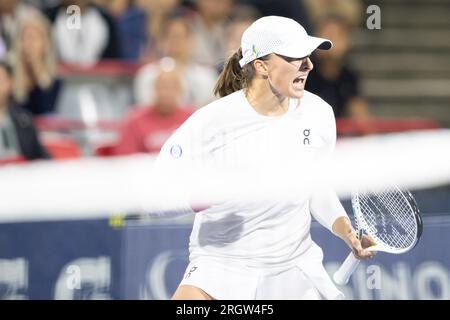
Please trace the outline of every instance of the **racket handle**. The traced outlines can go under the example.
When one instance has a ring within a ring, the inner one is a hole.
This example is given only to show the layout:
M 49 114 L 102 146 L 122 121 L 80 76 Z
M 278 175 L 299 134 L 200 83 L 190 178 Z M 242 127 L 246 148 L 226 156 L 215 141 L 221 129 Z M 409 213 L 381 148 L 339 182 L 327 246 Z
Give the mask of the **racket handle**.
M 353 254 L 354 253 L 350 253 L 337 271 L 334 273 L 333 278 L 334 282 L 339 285 L 343 285 L 347 284 L 350 277 L 354 271 L 355 271 L 359 264 L 360 260 L 357 259 Z

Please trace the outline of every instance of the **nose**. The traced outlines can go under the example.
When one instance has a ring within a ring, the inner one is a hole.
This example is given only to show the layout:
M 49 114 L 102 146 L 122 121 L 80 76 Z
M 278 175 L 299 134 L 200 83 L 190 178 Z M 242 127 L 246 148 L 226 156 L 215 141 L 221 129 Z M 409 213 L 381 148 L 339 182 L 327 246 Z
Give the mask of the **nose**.
M 313 68 L 314 67 L 312 62 L 309 57 L 306 57 L 303 61 L 301 65 L 301 71 L 311 71 Z

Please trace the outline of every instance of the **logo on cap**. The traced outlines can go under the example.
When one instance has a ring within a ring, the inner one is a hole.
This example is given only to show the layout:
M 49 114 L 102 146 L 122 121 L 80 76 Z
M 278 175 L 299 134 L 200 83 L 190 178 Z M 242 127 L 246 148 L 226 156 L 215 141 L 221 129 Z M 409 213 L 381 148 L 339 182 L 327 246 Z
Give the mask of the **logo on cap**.
M 256 46 L 253 44 L 252 48 L 253 58 L 254 59 L 258 58 L 258 53 L 256 49 Z

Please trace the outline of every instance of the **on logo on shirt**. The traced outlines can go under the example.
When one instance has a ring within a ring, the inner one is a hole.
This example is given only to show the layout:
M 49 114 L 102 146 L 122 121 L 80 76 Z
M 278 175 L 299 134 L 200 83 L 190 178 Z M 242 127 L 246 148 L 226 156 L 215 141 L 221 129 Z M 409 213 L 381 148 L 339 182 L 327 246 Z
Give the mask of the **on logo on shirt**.
M 304 129 L 303 132 L 303 144 L 306 145 L 310 145 L 310 137 L 311 129 L 307 128 L 309 129 Z

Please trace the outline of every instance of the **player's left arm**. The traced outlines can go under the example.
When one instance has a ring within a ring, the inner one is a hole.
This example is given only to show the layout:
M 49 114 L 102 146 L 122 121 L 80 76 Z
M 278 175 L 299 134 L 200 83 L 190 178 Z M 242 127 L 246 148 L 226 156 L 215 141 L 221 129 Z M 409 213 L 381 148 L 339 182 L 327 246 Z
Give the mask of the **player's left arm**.
M 323 186 L 311 194 L 310 201 L 310 210 L 313 217 L 322 225 L 331 231 L 335 235 L 344 241 L 350 248 L 358 259 L 364 259 L 371 258 L 375 253 L 363 249 L 375 244 L 373 240 L 366 235 L 362 235 L 362 240 L 360 241 L 351 223 L 349 218 L 336 193 L 330 186 Z
M 359 239 L 351 223 L 349 218 L 336 193 L 331 186 L 325 184 L 313 191 L 310 200 L 310 210 L 313 217 L 321 224 L 331 231 L 335 235 L 343 240 L 352 250 L 356 257 L 363 259 L 373 256 L 373 252 L 367 252 L 363 249 L 373 244 L 371 239 L 364 235 L 361 242 Z M 336 122 L 332 108 L 328 105 L 323 105 L 321 116 L 321 120 L 322 128 L 321 132 L 325 145 L 323 149 L 323 157 L 329 157 L 334 150 L 336 143 Z

